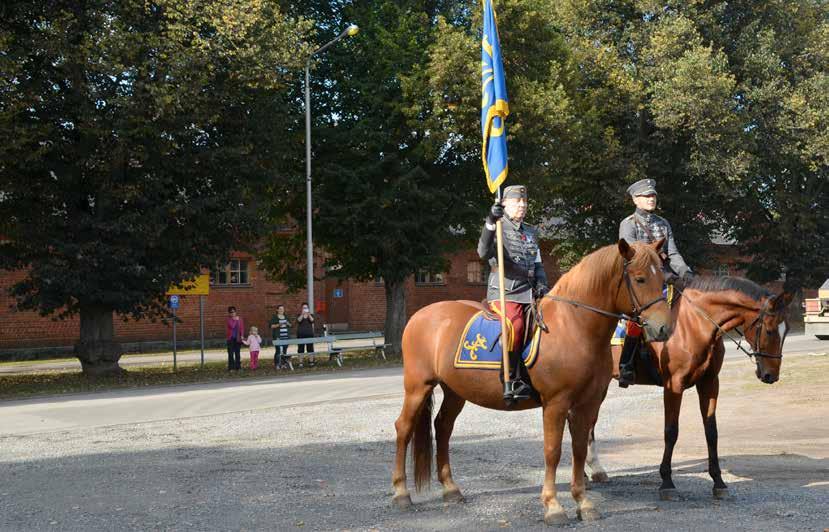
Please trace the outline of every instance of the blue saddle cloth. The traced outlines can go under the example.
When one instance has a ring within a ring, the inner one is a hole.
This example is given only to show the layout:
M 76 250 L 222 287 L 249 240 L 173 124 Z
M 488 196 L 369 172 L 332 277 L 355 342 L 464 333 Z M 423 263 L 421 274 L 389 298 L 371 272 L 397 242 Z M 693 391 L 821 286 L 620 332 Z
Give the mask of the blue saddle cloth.
M 611 339 L 611 345 L 623 345 L 626 334 L 626 320 L 620 319 L 617 324 L 616 328 Z M 673 285 L 665 285 L 663 289 L 663 296 L 665 297 L 670 308 L 673 297 Z
M 501 327 L 500 320 L 486 318 L 483 311 L 479 311 L 466 324 L 457 349 L 454 361 L 454 368 L 502 369 Z M 522 351 L 522 358 L 527 368 L 531 368 L 537 358 L 538 346 L 540 339 L 540 329 L 536 327 L 531 339 L 524 347 Z

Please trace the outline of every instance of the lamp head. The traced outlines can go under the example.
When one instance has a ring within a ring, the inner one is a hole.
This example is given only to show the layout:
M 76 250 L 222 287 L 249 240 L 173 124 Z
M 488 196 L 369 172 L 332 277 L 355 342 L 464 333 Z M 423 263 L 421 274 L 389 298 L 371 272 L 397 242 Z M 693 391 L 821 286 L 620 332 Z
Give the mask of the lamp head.
M 356 24 L 352 24 L 348 26 L 346 30 L 346 34 L 350 37 L 352 37 L 358 34 L 359 32 L 359 28 Z

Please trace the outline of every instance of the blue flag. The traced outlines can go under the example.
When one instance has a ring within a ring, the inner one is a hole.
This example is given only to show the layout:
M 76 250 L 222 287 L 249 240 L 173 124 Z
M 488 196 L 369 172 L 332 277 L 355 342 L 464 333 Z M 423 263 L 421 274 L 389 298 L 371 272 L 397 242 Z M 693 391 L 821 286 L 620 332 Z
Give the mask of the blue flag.
M 509 113 L 509 107 L 495 13 L 491 0 L 483 0 L 484 20 L 482 43 L 482 107 L 481 111 L 482 131 L 482 161 L 489 189 L 493 194 L 507 177 L 508 167 L 506 129 L 506 118 Z

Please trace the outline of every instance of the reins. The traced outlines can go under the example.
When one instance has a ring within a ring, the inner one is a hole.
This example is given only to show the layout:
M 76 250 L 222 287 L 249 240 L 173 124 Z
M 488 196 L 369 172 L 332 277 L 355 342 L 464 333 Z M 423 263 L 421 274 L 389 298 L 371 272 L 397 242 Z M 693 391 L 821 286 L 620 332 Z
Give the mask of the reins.
M 714 320 L 698 305 L 685 295 L 682 290 L 675 285 L 674 287 L 694 309 L 707 320 L 714 325 L 720 333 L 720 336 L 724 337 L 731 341 L 736 347 L 750 358 L 757 357 L 762 357 L 774 359 L 783 359 L 782 353 L 777 355 L 755 350 L 750 352 L 742 346 L 742 341 L 746 339 L 745 334 L 736 327 L 733 329 L 741 336 L 738 342 Z M 758 315 L 746 329 L 750 329 L 767 314 L 768 299 L 759 310 Z M 755 345 L 759 346 L 760 336 L 764 326 L 761 321 L 761 326 L 757 331 L 755 341 Z M 756 348 L 749 344 L 752 349 Z
M 595 313 L 616 319 L 621 319 L 633 321 L 641 326 L 645 326 L 646 320 L 641 318 L 641 313 L 655 304 L 661 301 L 667 301 L 664 295 L 657 298 L 643 306 L 639 302 L 632 285 L 628 271 L 629 261 L 625 259 L 623 263 L 623 279 L 626 284 L 633 308 L 633 316 L 623 313 L 614 313 L 574 300 L 553 295 L 546 295 L 543 297 L 558 301 L 591 311 Z
M 612 318 L 630 320 L 639 323 L 641 319 L 639 316 L 632 317 L 624 313 L 614 313 L 583 303 L 573 300 L 552 295 L 546 295 L 543 297 L 553 300 L 562 302 L 600 314 Z

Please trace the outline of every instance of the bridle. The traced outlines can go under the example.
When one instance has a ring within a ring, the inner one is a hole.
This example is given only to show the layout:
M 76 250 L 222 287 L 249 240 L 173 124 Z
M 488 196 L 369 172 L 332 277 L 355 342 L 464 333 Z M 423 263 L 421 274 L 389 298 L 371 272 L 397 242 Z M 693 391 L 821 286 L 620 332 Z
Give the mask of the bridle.
M 774 354 L 758 351 L 755 346 L 759 346 L 761 335 L 765 329 L 764 317 L 770 313 L 768 308 L 770 300 L 768 297 L 760 308 L 757 317 L 743 330 L 749 330 L 754 327 L 759 323 L 759 327 L 756 327 L 756 331 L 754 345 L 747 339 L 743 331 L 736 327 L 733 329 L 739 334 L 740 339 L 736 340 L 714 320 L 698 305 L 685 295 L 683 291 L 675 286 L 675 288 L 694 309 L 717 328 L 720 336 L 724 337 L 731 341 L 736 347 L 750 358 L 759 357 L 773 359 L 783 359 L 782 346 L 785 339 L 785 332 L 781 338 L 781 354 Z M 742 345 L 743 340 L 746 340 L 753 351 L 746 350 Z
M 667 302 L 667 299 L 665 295 L 661 295 L 648 303 L 644 305 L 640 304 L 633 287 L 627 267 L 631 263 L 625 258 L 623 268 L 623 278 L 626 284 L 633 307 L 634 314 L 638 319 L 642 312 L 661 301 Z M 618 293 L 618 287 L 617 289 L 617 295 Z
M 641 313 L 661 301 L 667 301 L 666 297 L 662 295 L 644 305 L 641 305 L 633 287 L 628 270 L 631 261 L 624 259 L 623 264 L 623 274 L 620 280 L 617 289 L 617 296 L 623 280 L 625 282 L 632 305 L 632 315 L 621 313 L 614 313 L 573 300 L 552 295 L 545 295 L 544 297 L 557 301 L 563 302 L 578 307 L 606 316 L 616 319 L 622 319 L 634 322 L 641 326 L 645 325 L 646 321 L 641 317 Z

